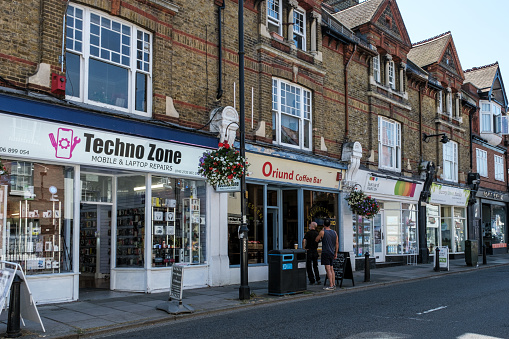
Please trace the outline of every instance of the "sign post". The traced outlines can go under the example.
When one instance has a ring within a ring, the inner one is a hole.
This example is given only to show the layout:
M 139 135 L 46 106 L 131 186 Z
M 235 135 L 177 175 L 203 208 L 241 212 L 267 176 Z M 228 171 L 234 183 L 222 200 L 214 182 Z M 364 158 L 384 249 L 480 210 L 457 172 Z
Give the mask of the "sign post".
M 182 303 L 183 287 L 183 281 L 184 265 L 174 264 L 172 267 L 172 271 L 171 284 L 169 296 L 169 300 L 158 305 L 155 309 L 163 310 L 170 314 L 191 313 L 195 310 L 188 305 Z

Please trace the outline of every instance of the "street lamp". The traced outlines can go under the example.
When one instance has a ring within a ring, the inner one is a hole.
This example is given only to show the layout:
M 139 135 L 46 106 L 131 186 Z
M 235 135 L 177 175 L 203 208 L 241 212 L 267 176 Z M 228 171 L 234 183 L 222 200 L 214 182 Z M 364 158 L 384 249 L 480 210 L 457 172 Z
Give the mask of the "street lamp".
M 239 288 L 239 300 L 245 300 L 250 299 L 250 289 L 248 283 L 248 230 L 245 212 L 246 208 L 245 198 L 246 200 L 246 183 L 245 179 L 246 167 L 244 162 L 244 170 L 241 179 L 241 226 L 239 230 L 240 254 L 240 275 L 241 284 Z M 245 102 L 244 93 L 244 27 L 243 15 L 244 0 L 239 0 L 238 3 L 239 8 L 238 9 L 239 55 L 239 94 L 240 98 L 239 102 L 240 108 L 239 116 L 240 124 L 240 151 L 241 155 L 245 160 L 245 109 L 244 104 Z

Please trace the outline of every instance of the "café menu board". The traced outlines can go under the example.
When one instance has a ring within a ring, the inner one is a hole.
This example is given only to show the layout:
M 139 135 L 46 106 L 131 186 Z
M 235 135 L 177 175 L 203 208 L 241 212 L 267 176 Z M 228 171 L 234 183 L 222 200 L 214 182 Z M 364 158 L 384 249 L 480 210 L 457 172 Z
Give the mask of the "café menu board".
M 333 262 L 333 268 L 335 275 L 336 285 L 340 282 L 339 288 L 342 288 L 343 279 L 351 279 L 353 286 L 355 286 L 354 281 L 352 267 L 351 265 L 349 252 L 338 252 L 337 258 Z

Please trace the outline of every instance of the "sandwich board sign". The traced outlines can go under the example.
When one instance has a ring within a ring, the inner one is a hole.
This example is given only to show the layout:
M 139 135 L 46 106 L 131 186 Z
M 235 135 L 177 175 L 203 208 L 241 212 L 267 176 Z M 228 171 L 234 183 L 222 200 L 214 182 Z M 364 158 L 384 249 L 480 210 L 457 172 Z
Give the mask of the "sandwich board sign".
M 449 271 L 449 250 L 448 246 L 439 246 L 439 266 L 440 270 L 445 270 Z

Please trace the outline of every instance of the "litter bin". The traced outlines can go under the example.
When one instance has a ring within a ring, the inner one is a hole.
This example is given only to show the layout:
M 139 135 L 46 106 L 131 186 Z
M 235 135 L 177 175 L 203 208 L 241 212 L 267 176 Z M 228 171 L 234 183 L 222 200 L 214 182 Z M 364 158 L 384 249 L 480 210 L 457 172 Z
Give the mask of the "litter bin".
M 307 287 L 306 280 L 306 251 L 303 249 L 289 249 L 285 250 L 273 250 L 269 252 L 268 294 L 279 295 L 290 294 L 304 291 Z
M 478 242 L 475 240 L 466 240 L 465 243 L 465 257 L 466 265 L 471 266 L 477 266 L 478 260 Z

